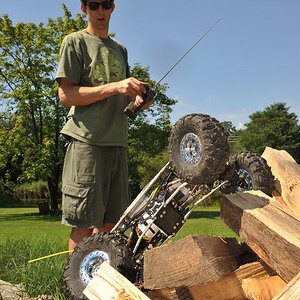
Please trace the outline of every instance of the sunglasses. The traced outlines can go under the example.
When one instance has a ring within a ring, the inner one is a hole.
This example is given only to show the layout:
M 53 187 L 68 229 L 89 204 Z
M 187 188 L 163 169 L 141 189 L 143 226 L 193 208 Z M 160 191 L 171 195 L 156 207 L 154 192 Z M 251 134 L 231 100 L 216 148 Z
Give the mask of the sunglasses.
M 90 10 L 98 10 L 100 6 L 101 5 L 104 10 L 107 10 L 111 9 L 113 2 L 114 1 L 108 0 L 107 1 L 97 2 L 88 2 L 87 5 L 89 6 Z

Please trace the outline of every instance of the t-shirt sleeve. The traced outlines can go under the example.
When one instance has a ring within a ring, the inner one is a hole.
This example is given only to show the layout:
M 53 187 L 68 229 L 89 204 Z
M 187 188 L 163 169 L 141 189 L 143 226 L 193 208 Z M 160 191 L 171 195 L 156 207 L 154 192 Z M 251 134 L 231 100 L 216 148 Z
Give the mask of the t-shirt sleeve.
M 79 54 L 76 50 L 74 45 L 74 41 L 68 36 L 66 37 L 65 37 L 62 43 L 60 50 L 60 58 L 57 73 L 55 79 L 59 82 L 61 78 L 66 78 L 73 82 L 74 84 L 78 85 L 80 81 L 81 60 L 81 56 Z

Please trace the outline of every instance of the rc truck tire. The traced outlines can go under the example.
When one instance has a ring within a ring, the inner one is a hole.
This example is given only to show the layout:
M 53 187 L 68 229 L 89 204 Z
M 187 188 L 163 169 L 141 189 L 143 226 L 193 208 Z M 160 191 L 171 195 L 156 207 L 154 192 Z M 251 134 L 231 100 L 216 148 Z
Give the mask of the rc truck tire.
M 131 249 L 126 245 L 126 240 L 122 237 L 113 233 L 97 233 L 87 238 L 76 246 L 64 270 L 63 279 L 69 299 L 76 300 L 85 300 L 87 299 L 83 293 L 83 291 L 103 261 L 107 262 L 119 272 L 133 282 L 136 280 L 136 266 Z
M 228 166 L 235 169 L 234 176 L 230 180 L 230 185 L 226 187 L 221 191 L 224 193 L 233 193 L 237 191 L 254 190 L 261 190 L 266 194 L 272 196 L 272 192 L 274 187 L 274 177 L 272 174 L 271 169 L 268 165 L 265 159 L 255 153 L 247 152 L 240 152 L 230 156 L 228 163 Z
M 180 178 L 191 184 L 210 184 L 218 178 L 218 175 L 224 171 L 228 157 L 228 150 L 227 135 L 224 131 L 224 129 L 216 119 L 204 114 L 192 114 L 182 117 L 177 121 L 172 129 L 169 141 L 169 146 L 168 148 L 171 170 Z

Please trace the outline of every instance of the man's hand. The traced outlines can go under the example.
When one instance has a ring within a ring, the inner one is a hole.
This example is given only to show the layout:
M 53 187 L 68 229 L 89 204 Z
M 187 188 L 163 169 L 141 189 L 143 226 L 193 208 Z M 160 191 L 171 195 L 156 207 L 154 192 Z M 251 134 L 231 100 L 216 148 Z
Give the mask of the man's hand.
M 138 97 L 137 95 L 134 102 L 134 106 L 138 107 L 143 101 L 143 98 L 142 97 L 138 95 Z M 153 99 L 149 101 L 140 109 L 143 110 L 147 109 L 150 105 L 154 104 L 154 99 Z
M 142 95 L 146 93 L 146 90 L 144 86 L 147 83 L 144 83 L 135 78 L 131 77 L 124 80 L 117 82 L 117 90 L 119 94 L 121 94 L 129 96 L 134 99 L 138 96 L 142 97 Z
M 146 93 L 147 92 L 145 86 L 147 83 L 139 81 L 138 79 L 131 77 L 126 79 L 119 82 L 118 83 L 118 92 L 125 95 L 129 96 L 134 99 L 134 106 L 139 106 L 143 101 L 142 95 Z M 141 110 L 143 110 L 147 109 L 150 105 L 154 104 L 154 99 L 151 99 L 153 100 L 147 102 L 142 108 Z

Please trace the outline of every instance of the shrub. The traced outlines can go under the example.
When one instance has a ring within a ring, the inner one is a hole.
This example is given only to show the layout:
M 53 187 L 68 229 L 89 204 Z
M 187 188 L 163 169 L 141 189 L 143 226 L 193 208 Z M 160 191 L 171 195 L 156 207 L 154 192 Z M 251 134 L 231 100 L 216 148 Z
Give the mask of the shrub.
M 42 200 L 47 200 L 47 202 L 50 198 L 50 196 L 48 186 L 46 182 L 42 181 L 36 181 L 38 182 L 27 183 L 17 186 L 14 189 L 14 197 L 22 202 L 22 203 L 27 204 L 35 204 L 41 201 Z

